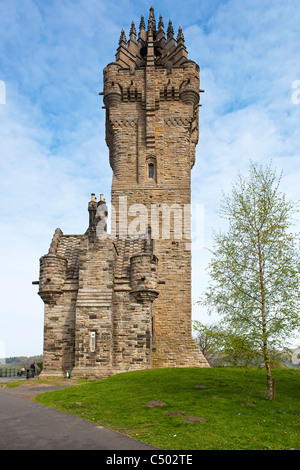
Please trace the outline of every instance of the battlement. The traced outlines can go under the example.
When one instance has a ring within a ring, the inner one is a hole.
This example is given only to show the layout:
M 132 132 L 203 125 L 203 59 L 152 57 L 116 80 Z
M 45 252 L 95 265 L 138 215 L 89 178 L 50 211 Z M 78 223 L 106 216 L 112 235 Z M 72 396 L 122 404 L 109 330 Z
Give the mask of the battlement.
M 193 61 L 189 60 L 181 27 L 179 27 L 176 41 L 171 19 L 169 23 L 166 36 L 164 29 L 164 24 L 161 15 L 157 28 L 153 8 L 151 6 L 148 24 L 148 30 L 146 30 L 143 14 L 141 19 L 139 35 L 137 36 L 134 21 L 132 23 L 128 42 L 123 28 L 122 29 L 115 61 L 109 64 L 104 70 L 104 88 L 103 92 L 105 108 L 118 106 L 122 102 L 131 102 L 136 101 L 141 102 L 144 108 L 149 108 L 149 102 L 146 91 L 142 85 L 141 79 L 144 79 L 146 70 L 148 71 L 147 75 L 151 77 L 151 69 L 154 69 L 160 83 L 154 92 L 155 96 L 151 98 L 153 108 L 158 109 L 160 101 L 181 100 L 187 104 L 192 104 L 194 108 L 199 102 L 199 93 L 203 91 L 199 87 L 199 66 Z M 150 89 L 148 86 L 148 97 Z

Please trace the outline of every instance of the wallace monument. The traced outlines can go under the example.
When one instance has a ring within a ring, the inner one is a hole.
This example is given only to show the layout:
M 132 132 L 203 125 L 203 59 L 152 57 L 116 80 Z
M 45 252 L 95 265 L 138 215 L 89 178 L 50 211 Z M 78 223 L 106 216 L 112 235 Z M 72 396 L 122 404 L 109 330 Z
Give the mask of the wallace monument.
M 48 253 L 40 259 L 39 294 L 44 303 L 44 368 L 42 374 L 49 377 L 65 377 L 70 370 L 73 377 L 104 378 L 116 373 L 141 369 L 172 367 L 210 367 L 192 338 L 191 301 L 191 170 L 195 161 L 195 150 L 198 140 L 199 84 L 199 66 L 188 58 L 181 26 L 176 37 L 170 20 L 165 34 L 162 16 L 157 22 L 151 6 L 147 26 L 142 15 L 138 35 L 132 22 L 128 42 L 123 29 L 114 62 L 109 63 L 104 70 L 103 98 L 106 115 L 106 141 L 109 151 L 109 159 L 113 174 L 111 194 L 111 230 L 107 228 L 108 207 L 102 194 L 99 199 L 92 194 L 88 207 L 89 226 L 83 235 L 65 235 L 60 228 L 56 229 Z

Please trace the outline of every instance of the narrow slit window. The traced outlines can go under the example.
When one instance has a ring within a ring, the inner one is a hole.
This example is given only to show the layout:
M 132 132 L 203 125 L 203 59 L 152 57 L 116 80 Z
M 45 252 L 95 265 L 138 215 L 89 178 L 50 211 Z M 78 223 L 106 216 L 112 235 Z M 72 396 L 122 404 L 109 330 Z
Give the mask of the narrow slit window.
M 148 168 L 148 175 L 149 179 L 154 179 L 155 177 L 155 170 L 154 163 L 149 163 Z
M 90 348 L 91 352 L 95 352 L 96 348 L 96 333 L 95 331 L 91 331 L 90 334 Z

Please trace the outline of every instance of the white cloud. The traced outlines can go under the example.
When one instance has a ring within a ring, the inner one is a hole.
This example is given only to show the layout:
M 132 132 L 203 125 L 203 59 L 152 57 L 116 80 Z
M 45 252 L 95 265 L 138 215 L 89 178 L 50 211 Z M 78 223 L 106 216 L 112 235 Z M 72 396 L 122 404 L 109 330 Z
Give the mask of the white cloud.
M 107 154 L 105 143 L 100 141 L 101 135 L 97 126 L 85 120 L 78 122 L 77 133 L 75 128 L 71 140 L 67 140 L 66 149 L 58 149 L 58 153 L 54 154 L 50 152 L 53 130 L 44 125 L 43 117 L 24 97 L 17 95 L 18 101 L 11 95 L 5 106 L 0 107 L 0 131 L 1 153 L 0 167 L 1 253 L 1 268 L 2 304 L 0 322 L 1 339 L 5 345 L 7 355 L 15 355 L 34 354 L 42 352 L 43 323 L 43 305 L 36 293 L 38 288 L 30 283 L 39 277 L 39 258 L 47 252 L 55 228 L 59 226 L 66 233 L 82 233 L 86 230 L 88 222 L 87 205 L 91 192 L 107 193 L 110 189 L 110 171 L 108 162 L 103 166 L 103 161 Z

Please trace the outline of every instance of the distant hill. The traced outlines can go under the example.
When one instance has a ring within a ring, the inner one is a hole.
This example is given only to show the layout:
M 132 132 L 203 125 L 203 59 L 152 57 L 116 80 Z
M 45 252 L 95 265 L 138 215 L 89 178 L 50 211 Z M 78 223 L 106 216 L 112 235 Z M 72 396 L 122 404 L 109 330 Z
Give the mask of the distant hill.
M 37 363 L 43 361 L 43 355 L 37 355 L 35 356 L 23 356 L 4 358 L 0 359 L 0 368 L 10 367 L 12 368 L 16 368 L 20 367 L 29 368 L 31 363 L 33 362 Z

